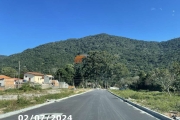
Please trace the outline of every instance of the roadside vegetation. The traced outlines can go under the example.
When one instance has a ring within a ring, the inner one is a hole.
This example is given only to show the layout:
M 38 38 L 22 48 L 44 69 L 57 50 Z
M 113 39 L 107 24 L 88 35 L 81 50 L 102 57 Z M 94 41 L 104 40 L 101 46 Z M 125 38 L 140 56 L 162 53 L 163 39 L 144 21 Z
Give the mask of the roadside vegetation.
M 24 108 L 29 107 L 34 105 L 44 103 L 49 101 L 46 100 L 50 100 L 54 99 L 54 100 L 70 96 L 76 94 L 84 92 L 86 90 L 82 89 L 71 90 L 69 89 L 58 89 L 55 91 L 59 91 L 59 93 L 52 94 L 48 94 L 40 96 L 27 97 L 21 96 L 22 90 L 16 90 L 14 91 L 19 92 L 19 94 L 17 100 L 0 100 L 0 112 L 1 114 L 4 113 L 17 110 Z M 10 92 L 14 93 L 13 89 L 12 91 L 8 91 L 8 92 L 12 93 Z M 32 90 L 28 91 L 26 91 L 26 93 L 31 91 L 32 93 Z M 38 92 L 38 90 L 35 91 Z
M 147 91 L 143 90 L 139 91 L 129 90 L 110 90 L 110 91 L 119 96 L 125 99 L 127 99 L 133 102 L 137 103 L 141 105 L 149 108 L 155 111 L 166 114 L 172 112 L 180 112 L 180 96 L 172 94 L 172 96 L 169 96 L 168 93 L 164 92 L 154 91 Z
M 31 84 L 27 83 L 26 83 L 22 85 L 23 86 L 18 89 L 8 89 L 4 91 L 0 91 L 0 95 L 11 95 L 19 93 L 19 94 L 24 93 L 33 93 L 44 92 L 47 90 L 43 90 L 42 91 L 41 86 L 37 85 L 32 86 Z
M 180 83 L 180 62 L 179 55 L 180 38 L 165 42 L 158 43 L 152 42 L 135 41 L 130 39 L 102 34 L 98 34 L 100 35 L 86 37 L 78 40 L 70 40 L 62 42 L 59 42 L 37 47 L 31 50 L 29 49 L 23 52 L 21 56 L 17 55 L 1 59 L 2 66 L 0 66 L 0 74 L 6 75 L 12 77 L 17 77 L 17 73 L 16 68 L 18 60 L 22 60 L 22 65 L 27 67 L 23 67 L 20 72 L 20 78 L 23 78 L 24 73 L 31 71 L 43 71 L 43 74 L 52 74 L 57 81 L 61 82 L 65 82 L 72 86 L 87 88 L 95 88 L 99 87 L 104 88 L 116 87 L 122 90 L 127 89 L 127 88 L 132 90 L 119 91 L 116 94 L 124 97 L 133 99 L 140 104 L 147 106 L 159 112 L 179 111 Z M 1 95 L 5 94 L 28 93 L 34 93 L 41 94 L 45 91 L 36 86 L 30 86 L 26 84 L 18 90 L 7 90 L 3 92 L 0 92 Z M 27 102 L 25 98 L 17 98 L 23 100 L 19 101 L 13 101 L 7 105 L 12 105 L 12 109 L 16 109 L 14 104 L 19 104 L 24 101 L 20 106 L 24 104 L 33 104 L 40 103 L 49 98 L 56 98 L 61 97 L 58 93 L 53 96 L 50 95 L 38 98 L 37 95 Z M 54 56 L 48 59 L 48 54 Z M 49 49 L 47 48 L 52 48 L 55 50 Z M 32 57 L 30 59 L 26 56 Z M 7 102 L 8 101 L 4 101 L 0 103 Z M 5 104 L 4 107 L 8 108 Z M 58 52 L 64 52 L 61 54 Z M 39 56 L 37 61 L 37 55 Z M 77 56 L 83 56 L 83 58 Z M 72 93 L 67 93 L 68 95 Z M 159 92 L 152 92 L 157 91 Z

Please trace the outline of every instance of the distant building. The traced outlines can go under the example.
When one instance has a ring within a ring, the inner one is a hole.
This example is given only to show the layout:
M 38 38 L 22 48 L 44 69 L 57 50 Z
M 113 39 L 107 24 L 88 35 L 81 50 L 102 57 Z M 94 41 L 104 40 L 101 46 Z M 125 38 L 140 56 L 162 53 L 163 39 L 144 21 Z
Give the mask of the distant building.
M 44 83 L 47 84 L 51 83 L 54 78 L 52 75 L 44 75 Z
M 59 87 L 62 88 L 69 88 L 69 85 L 65 82 L 59 82 Z
M 57 80 L 52 80 L 52 83 L 50 83 L 54 86 L 52 87 L 59 87 L 59 81 Z
M 19 79 L 17 78 L 12 78 L 4 75 L 0 75 L 0 90 L 3 90 L 16 88 L 16 84 Z
M 36 72 L 28 72 L 24 74 L 24 80 L 28 82 L 30 82 L 42 84 L 44 83 L 44 74 Z

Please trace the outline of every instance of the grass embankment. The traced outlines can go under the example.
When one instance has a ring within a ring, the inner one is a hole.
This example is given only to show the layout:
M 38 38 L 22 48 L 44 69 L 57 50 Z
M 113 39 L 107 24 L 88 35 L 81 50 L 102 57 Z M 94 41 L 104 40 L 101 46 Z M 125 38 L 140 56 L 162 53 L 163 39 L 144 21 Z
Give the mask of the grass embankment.
M 117 95 L 122 97 L 126 99 L 128 99 L 133 102 L 135 102 L 141 105 L 149 108 L 153 110 L 164 114 L 169 112 L 174 111 L 180 112 L 180 96 L 174 95 L 170 96 L 166 93 L 160 92 L 141 91 L 126 90 L 122 91 L 116 90 L 109 90 L 112 92 Z
M 77 90 L 79 89 L 75 90 L 59 89 L 60 93 L 50 94 L 45 95 L 37 97 L 38 96 L 29 98 L 22 97 L 18 97 L 18 99 L 16 100 L 0 100 L 0 105 L 1 113 L 4 113 L 12 111 L 17 110 L 31 106 L 38 104 L 39 104 L 43 103 L 47 101 L 47 99 L 58 99 L 70 96 L 76 94 L 81 93 L 86 91 L 84 90 Z
M 0 95 L 14 95 L 26 93 L 26 94 L 37 93 L 41 92 L 42 93 L 46 93 L 47 90 L 34 90 L 26 91 L 15 89 L 7 89 L 9 90 L 1 91 L 0 90 Z

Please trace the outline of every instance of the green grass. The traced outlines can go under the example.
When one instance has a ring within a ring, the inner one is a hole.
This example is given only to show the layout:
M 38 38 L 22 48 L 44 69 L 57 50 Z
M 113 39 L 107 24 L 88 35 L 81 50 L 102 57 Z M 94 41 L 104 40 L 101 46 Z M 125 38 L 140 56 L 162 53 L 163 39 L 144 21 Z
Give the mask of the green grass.
M 61 89 L 61 93 L 51 94 L 44 95 L 39 97 L 33 97 L 30 99 L 28 99 L 24 97 L 18 97 L 18 99 L 16 100 L 0 100 L 0 109 L 4 109 L 3 110 L 4 113 L 20 109 L 30 106 L 37 105 L 35 104 L 40 104 L 46 102 L 47 99 L 58 99 L 70 96 L 76 94 L 78 94 L 83 92 L 85 91 L 80 91 L 76 92 L 72 90 L 66 90 L 68 89 L 64 90 L 66 89 L 62 90 Z
M 109 90 L 112 92 L 117 95 L 122 97 L 126 99 L 131 98 L 132 100 L 133 101 L 139 103 L 139 104 L 150 108 L 158 112 L 162 112 L 161 113 L 165 112 L 176 111 L 180 112 L 180 96 L 177 96 L 173 95 L 170 97 L 167 93 L 159 92 L 142 91 L 125 90 L 124 91 L 116 90 Z
M 23 93 L 28 93 L 26 94 L 31 93 L 35 93 L 42 92 L 46 92 L 46 88 L 45 90 L 34 90 L 26 91 L 15 89 L 8 89 L 4 91 L 0 91 L 0 95 L 14 95 L 18 93 L 20 94 Z

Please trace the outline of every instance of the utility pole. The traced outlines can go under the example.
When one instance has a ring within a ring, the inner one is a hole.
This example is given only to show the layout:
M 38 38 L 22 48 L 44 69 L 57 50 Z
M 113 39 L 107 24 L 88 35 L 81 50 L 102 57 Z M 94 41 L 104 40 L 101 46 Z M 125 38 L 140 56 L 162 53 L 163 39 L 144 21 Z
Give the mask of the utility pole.
M 60 72 L 59 74 L 59 89 L 60 87 Z
M 72 83 L 75 91 L 75 89 L 74 78 L 72 78 Z
M 84 88 L 84 77 L 83 79 L 83 90 Z
M 59 83 L 60 81 L 60 72 L 59 74 Z
M 105 81 L 105 89 L 107 89 L 107 78 Z
M 107 81 L 107 90 L 108 88 L 108 79 Z
M 86 89 L 87 87 L 87 79 L 86 81 Z
M 20 60 L 19 63 L 19 67 L 18 80 L 18 88 L 19 88 L 20 76 Z

